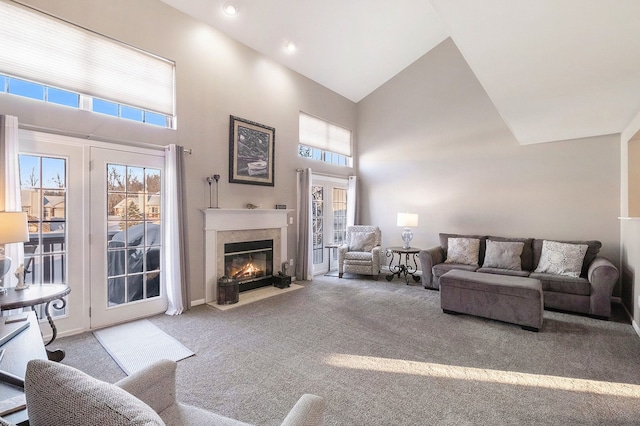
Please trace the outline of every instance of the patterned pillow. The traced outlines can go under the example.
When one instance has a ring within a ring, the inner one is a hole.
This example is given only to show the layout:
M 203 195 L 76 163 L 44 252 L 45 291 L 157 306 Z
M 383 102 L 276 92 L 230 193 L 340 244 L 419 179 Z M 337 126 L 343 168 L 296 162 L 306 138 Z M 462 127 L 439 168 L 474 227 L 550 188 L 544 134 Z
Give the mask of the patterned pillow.
M 483 266 L 485 268 L 496 268 L 510 270 L 521 271 L 522 269 L 521 255 L 524 248 L 524 242 L 507 242 L 487 240 L 486 251 Z
M 448 238 L 447 258 L 444 263 L 452 263 L 469 265 L 478 266 L 480 240 L 471 238 Z
M 534 272 L 554 274 L 579 278 L 581 272 L 583 261 L 589 245 L 560 243 L 560 242 L 544 240 L 543 242 L 540 260 L 536 269 Z
M 375 237 L 376 237 L 374 232 L 352 232 L 350 239 L 349 250 L 351 251 L 370 252 L 375 245 Z

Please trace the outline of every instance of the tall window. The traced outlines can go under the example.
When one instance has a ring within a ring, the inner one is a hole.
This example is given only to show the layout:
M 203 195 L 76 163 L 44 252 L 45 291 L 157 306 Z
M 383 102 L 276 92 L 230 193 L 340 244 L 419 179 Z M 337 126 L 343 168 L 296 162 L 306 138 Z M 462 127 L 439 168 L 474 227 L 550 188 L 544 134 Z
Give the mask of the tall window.
M 313 263 L 316 264 L 323 263 L 323 245 L 324 241 L 323 237 L 324 229 L 324 186 L 314 186 L 312 188 L 312 223 L 313 245 Z
M 22 204 L 22 210 L 27 213 L 29 234 L 29 241 L 24 244 L 25 256 L 25 283 L 32 284 L 50 283 L 67 284 L 67 223 L 66 219 L 67 189 L 67 159 L 45 156 L 19 154 L 20 181 Z M 55 308 L 51 310 L 53 316 L 64 314 L 64 309 L 59 310 Z M 41 318 L 44 313 L 41 308 L 39 314 Z
M 347 190 L 343 188 L 338 188 L 334 187 L 333 190 L 333 243 L 341 244 L 345 242 L 346 234 L 347 212 Z
M 299 156 L 342 166 L 352 166 L 352 161 L 351 145 L 352 143 L 352 132 L 347 129 L 304 113 L 300 111 L 299 120 Z

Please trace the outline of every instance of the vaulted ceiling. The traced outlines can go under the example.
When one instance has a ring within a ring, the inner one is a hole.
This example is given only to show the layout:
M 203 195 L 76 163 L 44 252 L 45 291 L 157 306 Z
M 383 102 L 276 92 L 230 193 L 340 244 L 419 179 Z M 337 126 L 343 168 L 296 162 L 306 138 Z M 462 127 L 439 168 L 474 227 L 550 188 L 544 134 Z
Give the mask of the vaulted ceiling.
M 205 22 L 244 44 L 355 102 L 361 100 L 445 39 L 451 37 L 518 141 L 527 144 L 620 133 L 640 110 L 640 0 L 520 0 L 516 1 L 488 0 L 280 0 L 162 0 L 169 5 Z M 238 6 L 238 13 L 231 17 L 223 12 L 223 6 L 229 2 Z M 289 52 L 283 47 L 288 42 L 296 43 L 296 52 Z

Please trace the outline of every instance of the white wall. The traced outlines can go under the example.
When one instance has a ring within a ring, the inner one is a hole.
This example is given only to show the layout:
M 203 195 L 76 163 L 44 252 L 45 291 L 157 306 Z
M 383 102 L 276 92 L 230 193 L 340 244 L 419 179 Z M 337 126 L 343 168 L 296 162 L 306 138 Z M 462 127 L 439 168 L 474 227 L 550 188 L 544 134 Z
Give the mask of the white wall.
M 604 244 L 601 253 L 618 265 L 619 260 L 620 156 L 619 135 L 615 135 L 524 146 L 519 145 L 452 41 L 449 38 L 358 104 L 358 167 L 362 182 L 363 207 L 360 222 L 381 225 L 384 245 L 400 245 L 400 230 L 396 225 L 396 212 L 420 213 L 420 225 L 414 232 L 413 245 L 424 248 L 438 245 L 438 232 L 452 232 L 555 239 L 598 239 Z
M 295 168 L 312 167 L 317 171 L 348 175 L 350 170 L 301 159 L 297 157 L 298 125 L 298 112 L 302 110 L 355 130 L 356 120 L 356 104 L 300 75 L 277 64 L 245 46 L 157 0 L 25 0 L 28 4 L 75 23 L 176 62 L 178 131 L 164 129 L 6 95 L 0 96 L 0 114 L 16 115 L 21 123 L 104 137 L 162 145 L 177 143 L 193 150 L 193 154 L 187 160 L 187 192 L 192 300 L 204 299 L 204 276 L 203 209 L 209 205 L 209 190 L 204 177 L 217 173 L 221 175 L 219 201 L 222 208 L 243 208 L 248 203 L 261 204 L 266 208 L 273 208 L 275 204 L 284 204 L 295 209 L 296 195 Z M 275 128 L 275 188 L 228 183 L 229 115 L 234 115 Z M 288 249 L 289 257 L 295 257 L 296 241 L 295 223 L 289 233 Z
M 621 216 L 625 217 L 621 222 L 620 232 L 621 236 L 621 295 L 623 304 L 632 317 L 635 330 L 640 336 L 640 217 L 628 218 L 631 204 L 628 196 L 638 196 L 638 194 L 629 191 L 630 188 L 637 187 L 638 182 L 630 182 L 631 179 L 637 179 L 637 174 L 639 169 L 638 158 L 629 157 L 629 144 L 638 144 L 640 140 L 640 112 L 631 121 L 621 135 L 620 147 L 621 155 Z

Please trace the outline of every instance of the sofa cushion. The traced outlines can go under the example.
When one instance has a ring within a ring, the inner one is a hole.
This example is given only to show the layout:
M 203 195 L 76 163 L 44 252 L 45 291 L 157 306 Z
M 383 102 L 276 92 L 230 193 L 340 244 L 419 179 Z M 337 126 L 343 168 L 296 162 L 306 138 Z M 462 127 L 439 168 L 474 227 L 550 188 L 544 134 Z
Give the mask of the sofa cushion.
M 553 240 L 558 242 L 570 244 L 577 244 L 579 245 L 586 244 L 588 248 L 583 261 L 580 277 L 586 277 L 587 275 L 589 266 L 597 256 L 602 245 L 600 241 L 594 240 L 571 240 L 567 241 L 561 240 Z M 534 239 L 533 244 L 533 261 L 534 267 L 538 265 L 542 251 L 543 239 Z
M 372 260 L 373 256 L 371 252 L 367 252 L 354 251 L 345 253 L 344 257 L 345 261 L 365 261 L 370 263 Z
M 543 291 L 548 291 L 567 294 L 573 294 L 577 295 L 590 296 L 591 292 L 591 285 L 587 279 L 580 277 L 576 278 L 562 275 L 543 273 L 532 272 L 528 277 L 540 280 L 542 284 Z
M 530 271 L 516 270 L 512 270 L 496 268 L 489 268 L 481 267 L 475 272 L 484 273 L 495 274 L 522 277 L 528 277 L 531 273 Z
M 556 274 L 579 278 L 582 268 L 583 262 L 588 246 L 584 244 L 570 244 L 553 241 L 544 240 L 539 262 L 534 272 Z
M 436 278 L 441 276 L 447 272 L 451 270 L 458 270 L 475 271 L 479 268 L 475 265 L 452 264 L 454 263 L 447 264 L 445 263 L 441 263 L 433 266 L 432 270 L 433 274 Z
M 478 259 L 478 265 L 482 264 L 484 260 L 484 256 L 486 245 L 487 236 L 473 235 L 453 234 L 443 233 L 439 234 L 440 245 L 443 249 L 443 251 L 446 255 L 448 251 L 448 238 L 467 238 L 476 239 L 480 240 L 480 247 Z
M 533 238 L 515 238 L 495 236 L 490 236 L 486 238 L 493 241 L 516 242 L 520 242 L 524 243 L 523 248 L 521 255 L 521 269 L 525 271 L 533 271 L 537 265 L 537 261 L 534 265 L 533 256 Z
M 494 241 L 489 238 L 486 242 L 486 248 L 484 262 L 482 266 L 484 268 L 494 268 L 519 271 L 522 271 L 521 262 L 521 256 L 524 246 L 524 242 L 514 242 Z
M 138 425 L 150 426 L 165 424 L 153 409 L 140 400 L 119 387 L 96 379 L 74 368 L 52 361 L 35 359 L 28 362 L 25 378 L 25 391 L 29 417 L 29 424 L 33 426 L 44 425 Z
M 364 252 L 370 252 L 373 248 L 375 246 L 376 236 L 374 232 L 351 232 L 350 236 L 349 251 Z
M 479 260 L 480 240 L 473 238 L 449 238 L 448 241 L 447 257 L 444 263 L 451 263 L 479 266 Z

